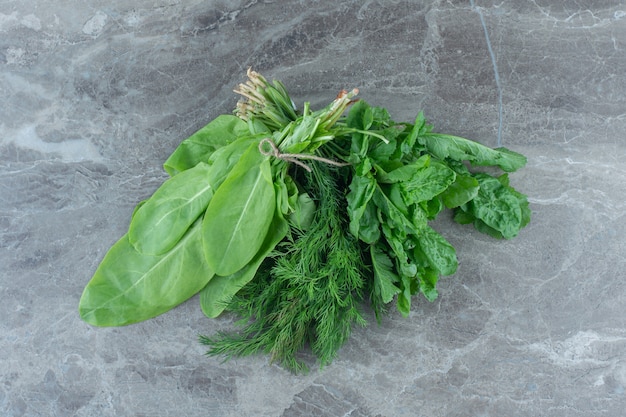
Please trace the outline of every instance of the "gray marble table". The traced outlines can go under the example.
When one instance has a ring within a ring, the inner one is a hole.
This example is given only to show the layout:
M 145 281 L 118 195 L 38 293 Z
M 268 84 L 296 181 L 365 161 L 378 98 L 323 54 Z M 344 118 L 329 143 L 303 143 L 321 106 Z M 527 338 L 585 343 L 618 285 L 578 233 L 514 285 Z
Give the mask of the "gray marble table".
M 617 417 L 625 414 L 626 393 L 626 3 L 616 0 L 338 1 L 109 0 L 5 0 L 0 3 L 0 416 L 476 416 Z M 134 205 L 154 191 L 167 176 L 160 165 L 178 143 L 217 115 L 231 111 L 237 99 L 232 91 L 249 66 L 288 85 L 298 103 L 324 104 L 343 88 L 359 87 L 363 99 L 388 108 L 396 120 L 411 121 L 421 109 L 439 131 L 472 138 L 490 146 L 505 146 L 529 156 L 528 167 L 510 177 L 514 185 L 529 196 L 534 218 L 516 239 L 499 242 L 443 217 L 434 226 L 458 248 L 459 272 L 440 283 L 440 298 L 435 302 L 417 301 L 408 320 L 394 312 L 381 324 L 356 329 L 332 365 L 298 377 L 258 356 L 226 362 L 205 356 L 196 335 L 231 329 L 235 317 L 205 319 L 195 298 L 152 321 L 121 328 L 93 328 L 78 319 L 77 305 L 81 292 L 108 248 L 125 232 Z

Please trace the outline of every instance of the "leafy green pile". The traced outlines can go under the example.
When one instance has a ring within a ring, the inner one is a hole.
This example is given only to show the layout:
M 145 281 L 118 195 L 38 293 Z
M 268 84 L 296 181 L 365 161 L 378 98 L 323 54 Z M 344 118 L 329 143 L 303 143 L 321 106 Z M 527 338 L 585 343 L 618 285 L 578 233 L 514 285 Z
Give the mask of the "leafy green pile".
M 248 81 L 234 91 L 243 96 L 233 115 L 221 115 L 179 145 L 163 166 L 170 176 L 149 199 L 137 205 L 127 233 L 108 251 L 82 295 L 78 309 L 83 320 L 97 326 L 119 326 L 143 321 L 163 313 L 198 293 L 203 312 L 213 319 L 227 309 L 241 315 L 241 332 L 199 337 L 201 342 L 210 346 L 209 354 L 232 356 L 263 352 L 294 371 L 307 369 L 296 355 L 308 345 L 324 365 L 330 363 L 356 324 L 365 325 L 361 309 L 367 299 L 379 320 L 393 301 L 402 315 L 409 316 L 412 296 L 419 293 L 432 302 L 437 296 L 436 284 L 440 276 L 453 274 L 457 268 L 456 252 L 452 245 L 428 224 L 446 207 L 455 210 L 454 219 L 497 238 L 512 238 L 531 220 L 527 198 L 509 185 L 508 173 L 525 166 L 526 157 L 504 148 L 493 149 L 460 137 L 434 133 L 420 112 L 413 124 L 393 121 L 385 109 L 354 99 L 358 91 L 343 91 L 327 107 L 313 112 L 307 102 L 299 112 L 281 82 L 270 83 L 257 72 L 248 71 Z M 470 168 L 491 165 L 505 172 L 496 177 Z

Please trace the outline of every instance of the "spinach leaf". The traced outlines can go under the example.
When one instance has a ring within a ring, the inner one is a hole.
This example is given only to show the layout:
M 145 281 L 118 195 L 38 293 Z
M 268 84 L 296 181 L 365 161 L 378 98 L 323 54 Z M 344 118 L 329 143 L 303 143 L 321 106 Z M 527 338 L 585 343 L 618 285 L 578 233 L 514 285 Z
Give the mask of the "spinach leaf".
M 408 180 L 400 182 L 400 186 L 404 200 L 407 205 L 413 204 L 429 200 L 445 191 L 454 181 L 456 176 L 455 172 L 442 163 L 434 160 L 427 165 L 421 168 L 415 170 L 412 176 Z
M 207 262 L 217 275 L 229 275 L 235 273 L 249 262 L 259 250 L 268 231 L 275 210 L 276 200 L 269 158 L 259 152 L 257 144 L 252 144 L 215 193 L 207 208 L 203 222 L 203 242 L 204 252 Z
M 165 253 L 177 243 L 194 221 L 205 211 L 212 196 L 213 191 L 208 179 L 211 167 L 207 163 L 200 162 L 194 167 L 180 173 L 164 182 L 155 192 L 136 212 L 133 216 L 129 228 L 128 239 L 137 251 L 150 255 L 157 255 Z
M 370 176 L 354 176 L 350 184 L 350 192 L 346 195 L 347 204 L 347 210 L 349 218 L 350 218 L 349 229 L 353 236 L 358 237 L 360 236 L 359 230 L 362 218 L 364 214 L 368 204 L 372 197 L 376 188 L 376 181 Z
M 415 240 L 416 244 L 415 253 L 417 259 L 426 260 L 431 267 L 443 275 L 450 275 L 456 272 L 458 265 L 455 249 L 445 238 L 429 226 L 424 226 Z
M 409 255 L 406 251 L 404 244 L 407 238 L 406 235 L 397 229 L 394 229 L 383 223 L 381 228 L 387 243 L 391 249 L 396 261 L 398 271 L 401 276 L 414 277 L 417 273 L 417 265 L 411 261 Z
M 366 244 L 374 244 L 380 237 L 380 231 L 379 210 L 373 202 L 369 202 L 366 206 L 361 218 L 358 230 L 359 233 L 357 237 Z
M 249 133 L 247 123 L 235 116 L 231 115 L 220 115 L 191 136 L 180 143 L 164 164 L 165 171 L 171 176 L 190 168 L 196 165 L 200 162 L 207 162 L 208 158 L 213 152 L 236 139 Z
M 275 214 L 265 239 L 259 251 L 248 264 L 233 274 L 226 276 L 216 276 L 200 291 L 200 302 L 202 310 L 207 317 L 212 318 L 219 316 L 228 305 L 235 294 L 253 278 L 264 259 L 269 255 L 276 246 L 287 234 L 289 226 L 282 216 Z
M 379 183 L 396 183 L 410 180 L 411 178 L 415 176 L 417 171 L 421 170 L 429 166 L 431 159 L 429 155 L 424 155 L 408 165 L 402 164 L 396 168 L 385 173 L 383 170 L 377 170 L 376 178 Z
M 439 277 L 439 273 L 435 270 L 430 268 L 424 268 L 419 271 L 418 276 L 419 286 L 419 290 L 424 296 L 428 301 L 434 301 L 438 296 L 438 292 L 436 289 L 436 285 L 438 281 Z
M 478 193 L 480 187 L 478 181 L 470 175 L 461 175 L 457 174 L 455 180 L 441 195 L 442 200 L 446 207 L 451 208 L 459 207 L 460 206 L 475 198 Z
M 411 276 L 401 275 L 401 291 L 399 292 L 396 304 L 398 310 L 404 318 L 408 317 L 410 313 L 412 293 L 411 288 L 414 280 Z
M 346 121 L 346 125 L 350 128 L 362 131 L 368 130 L 371 126 L 373 122 L 373 115 L 371 107 L 364 101 L 357 101 L 350 109 Z M 366 155 L 369 145 L 369 136 L 361 132 L 352 132 L 351 149 L 351 154 L 362 158 Z
M 499 148 L 493 149 L 467 139 L 451 135 L 435 133 L 426 133 L 418 138 L 419 143 L 425 146 L 428 152 L 442 160 L 449 158 L 453 160 L 460 161 L 466 160 L 470 162 L 474 165 L 483 166 L 490 166 L 494 165 L 499 167 L 506 172 L 512 172 L 524 166 L 527 161 L 526 157 L 520 154 L 504 148 Z
M 370 245 L 370 252 L 374 276 L 374 291 L 376 295 L 380 297 L 383 303 L 389 303 L 393 298 L 397 294 L 402 290 L 393 284 L 400 281 L 400 279 L 394 271 L 394 266 L 390 258 L 380 249 L 375 245 Z
M 475 198 L 468 202 L 464 211 L 481 222 L 474 222 L 478 230 L 498 237 L 498 233 L 504 238 L 509 239 L 515 237 L 519 232 L 530 220 L 530 212 L 526 198 L 522 194 L 517 192 L 510 187 L 502 184 L 503 179 L 499 180 L 487 174 L 477 174 L 473 177 L 478 181 L 480 188 Z M 463 217 L 459 216 L 458 220 L 467 220 L 467 215 Z
M 193 296 L 204 287 L 214 275 L 206 263 L 202 253 L 201 224 L 198 220 L 171 250 L 161 255 L 156 256 L 143 254 L 135 250 L 125 235 L 110 248 L 83 292 L 79 304 L 80 317 L 86 322 L 96 326 L 120 326 L 147 320 L 169 310 Z

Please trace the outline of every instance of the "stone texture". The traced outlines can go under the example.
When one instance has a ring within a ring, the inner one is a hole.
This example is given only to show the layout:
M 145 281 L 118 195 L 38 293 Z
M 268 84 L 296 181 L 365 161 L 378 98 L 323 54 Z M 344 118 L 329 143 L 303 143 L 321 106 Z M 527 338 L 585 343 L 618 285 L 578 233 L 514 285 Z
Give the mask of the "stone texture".
M 626 6 L 619 0 L 331 1 L 112 0 L 77 1 L 10 0 L 0 3 L 0 319 L 0 414 L 7 416 L 476 416 L 617 417 L 626 407 L 625 223 L 626 203 Z M 528 167 L 512 175 L 513 185 L 529 195 L 534 218 L 516 240 L 496 241 L 442 217 L 435 225 L 458 249 L 460 269 L 440 284 L 440 298 L 435 302 L 417 301 L 408 320 L 393 312 L 382 324 L 356 330 L 332 365 L 312 373 L 296 377 L 259 356 L 225 362 L 204 356 L 196 335 L 232 328 L 234 317 L 204 319 L 195 298 L 155 320 L 123 328 L 95 329 L 79 320 L 76 306 L 83 288 L 110 245 L 125 232 L 134 204 L 151 194 L 166 177 L 160 165 L 179 142 L 217 115 L 231 111 L 237 99 L 231 91 L 250 66 L 287 84 L 299 104 L 306 99 L 318 107 L 334 97 L 339 89 L 358 87 L 364 99 L 389 108 L 395 120 L 411 120 L 421 108 L 438 130 L 517 150 L 529 156 Z

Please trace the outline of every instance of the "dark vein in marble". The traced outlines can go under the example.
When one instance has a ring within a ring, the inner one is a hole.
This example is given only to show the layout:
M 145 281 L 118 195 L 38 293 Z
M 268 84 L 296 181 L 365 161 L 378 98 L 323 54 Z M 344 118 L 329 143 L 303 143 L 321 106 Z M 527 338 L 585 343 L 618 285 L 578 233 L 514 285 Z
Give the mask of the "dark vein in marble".
M 498 93 L 498 113 L 499 115 L 497 139 L 497 146 L 502 146 L 502 136 L 503 114 L 503 100 L 502 91 L 499 74 L 496 57 L 492 47 L 487 27 L 482 13 L 479 7 L 476 7 L 474 0 L 470 0 L 470 4 L 473 10 L 475 10 L 479 17 L 483 29 L 488 50 L 492 62 L 495 80 Z

